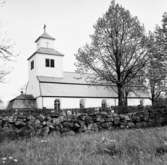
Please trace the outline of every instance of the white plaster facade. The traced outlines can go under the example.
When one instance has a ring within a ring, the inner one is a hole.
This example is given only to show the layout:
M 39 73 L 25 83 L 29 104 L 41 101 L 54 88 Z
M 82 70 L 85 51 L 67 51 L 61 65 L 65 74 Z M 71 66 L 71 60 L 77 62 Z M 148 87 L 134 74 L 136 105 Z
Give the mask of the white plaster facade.
M 85 106 L 88 107 L 100 107 L 103 99 L 105 99 L 108 106 L 113 106 L 118 104 L 116 88 L 113 85 L 112 87 L 106 84 L 102 83 L 93 84 L 86 80 L 88 75 L 80 75 L 74 72 L 63 72 L 63 59 L 64 55 L 63 55 L 54 49 L 54 38 L 47 34 L 44 29 L 43 34 L 37 38 L 36 42 L 37 46 L 37 50 L 28 58 L 29 72 L 29 79 L 26 90 L 26 94 L 32 94 L 36 99 L 38 109 L 39 108 L 54 108 L 54 103 L 55 99 L 59 99 L 61 104 L 61 108 L 78 108 L 80 105 L 80 100 L 84 98 Z M 136 91 L 130 94 L 128 100 L 128 105 L 139 105 L 142 98 L 144 105 L 148 105 L 152 103 L 151 102 L 148 96 L 148 92 L 141 90 L 143 91 Z M 46 59 L 50 59 L 54 60 L 54 67 L 46 67 Z M 35 65 L 31 68 L 32 60 Z
M 54 44 L 53 40 L 49 40 L 46 38 L 39 38 L 39 40 L 36 40 L 37 45 L 37 49 L 41 48 L 42 47 L 50 48 L 54 48 Z
M 38 53 L 35 55 L 34 68 L 36 76 L 43 76 L 56 77 L 54 76 L 58 77 L 62 77 L 63 75 L 63 69 L 62 71 L 63 66 L 61 65 L 63 65 L 62 61 L 63 63 L 63 58 L 60 56 L 55 56 L 47 55 L 46 53 L 46 55 Z M 53 68 L 49 67 L 45 67 L 45 59 L 53 59 L 55 64 L 55 67 Z

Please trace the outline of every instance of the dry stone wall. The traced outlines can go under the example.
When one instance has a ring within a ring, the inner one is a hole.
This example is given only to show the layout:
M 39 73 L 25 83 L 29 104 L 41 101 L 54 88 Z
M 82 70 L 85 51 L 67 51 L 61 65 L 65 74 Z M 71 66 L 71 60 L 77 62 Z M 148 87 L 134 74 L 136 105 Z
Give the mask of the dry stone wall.
M 69 134 L 72 135 L 82 132 L 88 132 L 106 130 L 124 129 L 139 128 L 143 128 L 157 126 L 162 126 L 167 124 L 167 112 L 166 108 L 160 108 L 155 111 L 149 108 L 142 111 L 133 113 L 123 114 L 119 114 L 108 112 L 101 112 L 83 113 L 67 114 L 65 115 L 61 114 L 57 114 L 56 112 L 49 110 L 37 111 L 39 110 L 25 111 L 20 111 L 16 112 L 12 111 L 11 112 L 5 111 L 7 112 L 0 113 L 0 138 L 6 137 L 15 138 L 25 137 L 38 136 L 45 136 L 49 134 L 54 133 L 65 135 Z

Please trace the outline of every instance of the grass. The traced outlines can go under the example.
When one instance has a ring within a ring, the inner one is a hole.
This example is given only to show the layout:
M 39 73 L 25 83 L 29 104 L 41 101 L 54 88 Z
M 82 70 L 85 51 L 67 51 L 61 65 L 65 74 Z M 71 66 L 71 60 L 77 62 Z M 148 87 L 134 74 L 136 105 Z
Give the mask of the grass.
M 15 141 L 3 141 L 0 145 L 0 164 L 11 165 L 52 165 L 110 165 L 108 164 L 117 165 L 162 165 L 166 164 L 167 160 L 167 127 L 162 127 L 160 128 L 143 129 L 129 130 L 120 130 L 110 131 L 95 133 L 79 134 L 74 136 L 65 136 L 51 135 L 47 137 L 43 138 L 34 137 L 34 138 Z

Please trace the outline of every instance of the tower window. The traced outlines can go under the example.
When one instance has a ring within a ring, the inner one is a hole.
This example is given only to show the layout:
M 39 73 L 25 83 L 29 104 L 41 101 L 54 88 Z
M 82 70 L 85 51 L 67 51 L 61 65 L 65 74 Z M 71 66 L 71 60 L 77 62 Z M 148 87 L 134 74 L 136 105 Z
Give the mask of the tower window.
M 54 67 L 54 61 L 55 60 L 51 59 L 51 67 Z
M 34 61 L 31 61 L 31 70 L 34 69 Z
M 49 67 L 49 59 L 45 59 L 45 66 L 48 67 Z
M 54 59 L 45 59 L 45 66 L 48 67 L 54 67 Z

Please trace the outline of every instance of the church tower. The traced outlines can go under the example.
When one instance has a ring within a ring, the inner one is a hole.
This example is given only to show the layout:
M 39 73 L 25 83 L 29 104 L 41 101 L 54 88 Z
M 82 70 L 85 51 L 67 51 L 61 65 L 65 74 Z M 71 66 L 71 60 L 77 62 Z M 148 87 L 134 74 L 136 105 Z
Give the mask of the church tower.
M 54 43 L 55 39 L 46 32 L 46 25 L 44 25 L 43 30 L 44 30 L 42 34 L 35 40 L 36 46 L 36 51 L 28 58 L 29 74 L 29 81 L 35 77 L 39 76 L 54 77 L 58 77 L 58 78 L 63 76 L 63 59 L 64 55 L 60 53 L 56 50 L 54 48 Z

